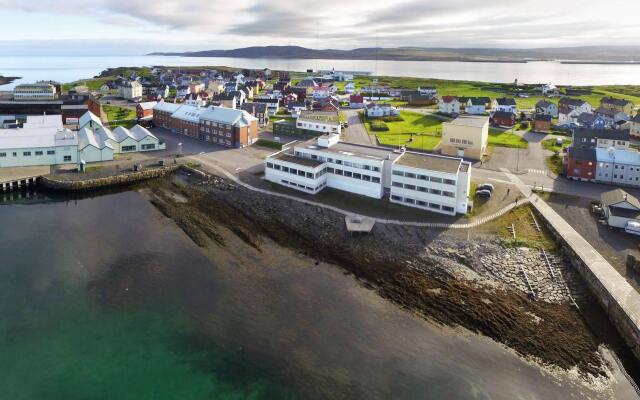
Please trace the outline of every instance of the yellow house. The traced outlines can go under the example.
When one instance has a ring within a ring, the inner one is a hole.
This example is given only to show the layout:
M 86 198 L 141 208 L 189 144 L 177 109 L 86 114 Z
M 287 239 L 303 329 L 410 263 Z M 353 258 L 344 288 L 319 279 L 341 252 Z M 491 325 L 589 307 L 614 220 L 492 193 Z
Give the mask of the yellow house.
M 601 99 L 601 107 L 618 112 L 622 112 L 630 116 L 633 115 L 634 105 L 631 101 L 624 99 L 619 99 L 611 97 L 605 97 Z
M 486 151 L 488 142 L 489 122 L 489 117 L 485 116 L 461 116 L 450 122 L 443 123 L 443 131 L 440 149 L 442 154 L 447 156 L 460 157 L 479 160 Z

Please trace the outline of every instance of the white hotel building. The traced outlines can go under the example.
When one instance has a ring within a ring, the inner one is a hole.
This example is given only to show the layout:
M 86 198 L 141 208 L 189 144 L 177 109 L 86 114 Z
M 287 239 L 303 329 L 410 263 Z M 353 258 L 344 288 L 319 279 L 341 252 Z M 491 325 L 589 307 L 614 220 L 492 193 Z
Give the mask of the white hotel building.
M 318 138 L 317 143 L 312 142 L 294 147 L 292 154 L 284 151 L 266 158 L 265 179 L 272 182 L 310 194 L 316 194 L 326 187 L 332 188 L 374 198 L 381 199 L 388 193 L 391 202 L 439 213 L 451 215 L 467 213 L 470 204 L 468 199 L 470 187 L 471 165 L 459 158 L 391 150 L 340 142 L 339 135 L 329 135 Z

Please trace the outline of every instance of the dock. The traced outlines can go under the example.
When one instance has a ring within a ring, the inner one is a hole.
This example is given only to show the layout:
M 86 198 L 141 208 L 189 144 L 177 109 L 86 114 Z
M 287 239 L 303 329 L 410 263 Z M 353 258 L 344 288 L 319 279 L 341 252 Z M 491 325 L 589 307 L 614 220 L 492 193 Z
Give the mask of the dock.
M 18 190 L 35 185 L 39 177 L 50 173 L 50 167 L 46 166 L 37 166 L 35 167 L 16 167 L 0 168 L 0 191 L 3 192 Z

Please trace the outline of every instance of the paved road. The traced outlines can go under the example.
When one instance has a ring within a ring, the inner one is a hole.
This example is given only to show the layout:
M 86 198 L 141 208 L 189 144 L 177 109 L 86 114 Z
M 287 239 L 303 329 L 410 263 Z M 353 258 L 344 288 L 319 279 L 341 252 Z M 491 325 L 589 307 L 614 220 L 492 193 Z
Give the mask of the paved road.
M 349 127 L 344 132 L 342 136 L 342 140 L 348 142 L 366 145 L 376 145 L 376 140 L 373 135 L 369 135 L 363 123 L 362 123 L 358 114 L 358 110 L 342 110 L 345 116 L 349 125 Z

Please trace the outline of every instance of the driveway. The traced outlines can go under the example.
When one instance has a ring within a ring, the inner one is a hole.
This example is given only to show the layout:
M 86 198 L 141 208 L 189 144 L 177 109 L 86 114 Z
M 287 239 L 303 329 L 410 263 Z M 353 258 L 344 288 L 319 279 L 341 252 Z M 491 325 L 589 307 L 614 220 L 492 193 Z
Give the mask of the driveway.
M 378 143 L 374 135 L 369 135 L 358 114 L 358 110 L 347 109 L 342 111 L 345 116 L 349 126 L 347 129 L 343 130 L 342 141 L 359 144 L 374 146 Z

